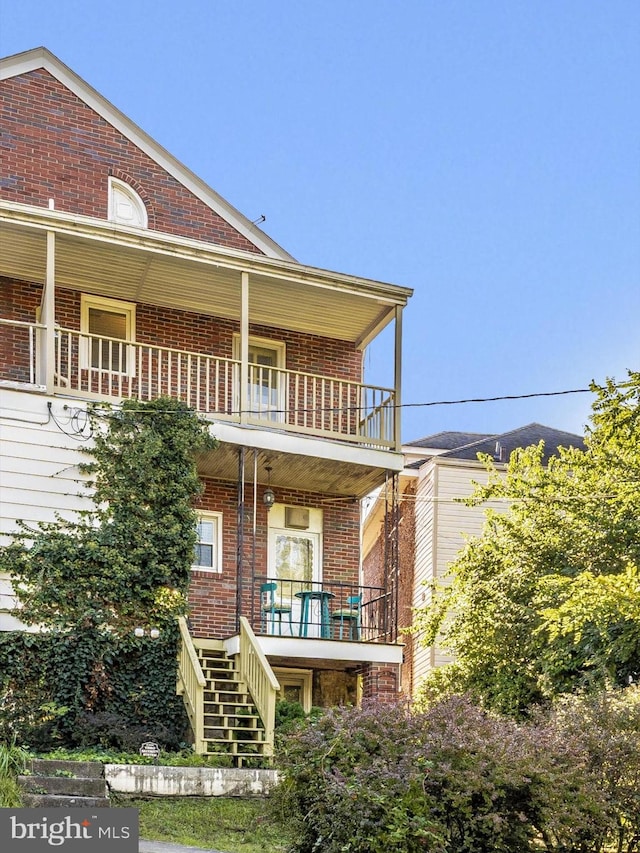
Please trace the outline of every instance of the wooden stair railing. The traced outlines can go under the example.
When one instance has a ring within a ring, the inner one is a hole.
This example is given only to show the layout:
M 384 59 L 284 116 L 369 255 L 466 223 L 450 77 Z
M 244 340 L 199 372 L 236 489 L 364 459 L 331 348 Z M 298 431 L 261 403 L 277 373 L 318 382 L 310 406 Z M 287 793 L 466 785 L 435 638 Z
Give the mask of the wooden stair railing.
M 204 739 L 204 692 L 206 685 L 206 680 L 185 618 L 180 616 L 178 620 L 181 638 L 178 660 L 178 693 L 182 695 L 194 735 L 194 751 L 200 754 L 206 752 L 206 745 Z
M 249 622 L 245 617 L 240 617 L 239 653 L 238 657 L 240 678 L 245 683 L 264 726 L 265 734 L 264 756 L 273 756 L 276 700 L 280 687 L 271 667 L 259 646 Z
M 269 759 L 273 756 L 274 740 L 275 706 L 279 685 L 246 619 L 242 618 L 237 655 L 229 656 L 220 640 L 191 637 L 186 620 L 181 616 L 179 624 L 182 643 L 178 658 L 178 681 L 177 692 L 182 695 L 194 736 L 194 750 L 200 754 L 227 754 L 237 767 L 250 760 Z

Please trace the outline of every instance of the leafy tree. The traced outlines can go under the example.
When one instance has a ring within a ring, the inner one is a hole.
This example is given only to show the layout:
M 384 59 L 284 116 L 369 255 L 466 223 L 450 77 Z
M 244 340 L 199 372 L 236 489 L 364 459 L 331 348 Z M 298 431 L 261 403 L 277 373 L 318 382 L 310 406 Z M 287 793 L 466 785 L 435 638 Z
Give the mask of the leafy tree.
M 425 643 L 439 642 L 451 648 L 457 661 L 428 677 L 424 692 L 471 691 L 489 707 L 519 716 L 534 703 L 580 688 L 594 691 L 608 685 L 625 685 L 640 674 L 640 373 L 632 372 L 622 386 L 609 381 L 604 387 L 592 386 L 596 395 L 585 450 L 563 449 L 544 466 L 542 445 L 513 452 L 505 475 L 498 472 L 489 457 L 484 459 L 491 477 L 487 486 L 478 486 L 469 503 L 478 505 L 489 499 L 501 499 L 510 505 L 505 513 L 489 510 L 483 535 L 468 542 L 451 569 L 451 584 L 436 595 L 434 605 L 417 613 L 416 628 L 425 630 Z
M 167 397 L 147 403 L 127 399 L 119 409 L 92 409 L 93 445 L 87 452 L 92 459 L 79 467 L 91 477 L 85 486 L 92 492 L 94 508 L 81 514 L 79 520 L 43 524 L 35 531 L 23 525 L 11 544 L 0 552 L 0 567 L 11 574 L 22 607 L 21 620 L 63 630 L 93 627 L 127 634 L 134 623 L 161 623 L 184 611 L 195 538 L 196 515 L 192 502 L 202 489 L 195 467 L 195 454 L 215 444 L 206 427 L 182 402 Z

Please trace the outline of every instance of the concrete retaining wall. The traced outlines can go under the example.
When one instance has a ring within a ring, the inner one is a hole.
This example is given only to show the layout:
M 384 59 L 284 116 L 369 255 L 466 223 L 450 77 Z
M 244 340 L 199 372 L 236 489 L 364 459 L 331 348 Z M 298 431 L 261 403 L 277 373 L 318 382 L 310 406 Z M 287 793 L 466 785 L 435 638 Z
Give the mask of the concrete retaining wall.
M 123 765 L 105 764 L 105 777 L 111 790 L 125 794 L 169 796 L 201 796 L 256 797 L 267 796 L 277 783 L 278 779 L 277 771 L 265 769 L 184 767 L 177 767 L 146 765 Z

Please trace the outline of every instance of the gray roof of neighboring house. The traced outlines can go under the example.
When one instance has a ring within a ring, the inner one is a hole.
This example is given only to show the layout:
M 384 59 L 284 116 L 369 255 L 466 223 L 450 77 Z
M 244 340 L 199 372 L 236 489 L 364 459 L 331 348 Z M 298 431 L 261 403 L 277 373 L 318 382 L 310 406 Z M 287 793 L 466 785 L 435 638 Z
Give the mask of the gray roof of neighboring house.
M 507 462 L 513 450 L 538 444 L 542 439 L 544 443 L 543 462 L 547 462 L 550 456 L 556 455 L 558 448 L 571 446 L 580 449 L 586 449 L 583 436 L 534 423 L 501 434 L 485 435 L 477 435 L 470 441 L 464 442 L 464 437 L 475 435 L 467 433 L 443 432 L 409 444 L 439 449 L 443 446 L 433 442 L 442 436 L 441 441 L 453 441 L 455 436 L 461 437 L 461 443 L 449 448 L 438 454 L 438 458 L 447 458 L 467 460 L 477 460 L 478 453 L 488 454 L 498 461 Z M 419 468 L 426 460 L 421 460 L 406 467 Z
M 449 431 L 444 431 L 407 443 L 407 446 L 422 448 L 430 448 L 442 450 L 449 450 L 466 445 L 481 439 L 490 438 L 492 434 Z

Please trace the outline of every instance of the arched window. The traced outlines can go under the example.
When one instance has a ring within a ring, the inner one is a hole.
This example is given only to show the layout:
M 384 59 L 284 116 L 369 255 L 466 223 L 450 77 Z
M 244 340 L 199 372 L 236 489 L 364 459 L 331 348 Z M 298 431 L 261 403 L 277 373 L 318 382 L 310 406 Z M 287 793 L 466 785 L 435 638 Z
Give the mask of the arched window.
M 109 177 L 109 198 L 108 219 L 118 223 L 135 227 L 146 228 L 148 220 L 145 204 L 137 193 L 128 184 L 114 177 Z

